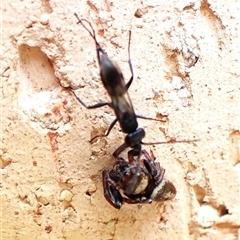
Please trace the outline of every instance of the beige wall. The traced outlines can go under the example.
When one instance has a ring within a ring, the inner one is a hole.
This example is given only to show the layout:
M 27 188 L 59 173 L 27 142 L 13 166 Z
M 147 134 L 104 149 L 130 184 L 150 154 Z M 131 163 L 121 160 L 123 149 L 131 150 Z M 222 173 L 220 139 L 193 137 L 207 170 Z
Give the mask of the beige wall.
M 1 67 L 2 77 L 2 121 L 1 171 L 2 239 L 52 239 L 87 239 L 137 239 L 141 240 L 222 239 L 226 240 L 239 239 L 239 204 L 240 158 L 239 77 L 240 73 L 239 60 L 240 53 L 239 26 L 239 1 L 234 1 L 139 1 L 72 1 L 10 1 L 2 0 L 2 62 Z M 61 88 L 59 83 L 76 88 L 76 93 L 89 104 L 108 99 L 99 77 L 94 43 L 87 32 L 77 23 L 74 12 L 92 22 L 97 32 L 99 41 L 112 59 L 118 62 L 127 80 L 130 75 L 127 63 L 128 29 L 132 30 L 131 54 L 135 77 L 129 91 L 136 113 L 152 117 L 167 116 L 167 123 L 139 120 L 139 125 L 148 132 L 144 142 L 165 141 L 170 138 L 183 139 L 200 138 L 200 142 L 149 146 L 143 147 L 148 151 L 152 149 L 157 159 L 166 170 L 166 176 L 174 183 L 178 192 L 175 199 L 164 204 L 156 203 L 148 205 L 124 205 L 119 211 L 110 206 L 103 196 L 101 177 L 102 170 L 110 168 L 114 161 L 111 154 L 123 142 L 124 136 L 117 125 L 106 139 L 100 139 L 94 144 L 88 143 L 91 137 L 107 129 L 114 116 L 113 111 L 107 107 L 94 110 L 85 109 L 66 91 Z M 139 19 L 133 15 L 138 9 L 139 13 Z

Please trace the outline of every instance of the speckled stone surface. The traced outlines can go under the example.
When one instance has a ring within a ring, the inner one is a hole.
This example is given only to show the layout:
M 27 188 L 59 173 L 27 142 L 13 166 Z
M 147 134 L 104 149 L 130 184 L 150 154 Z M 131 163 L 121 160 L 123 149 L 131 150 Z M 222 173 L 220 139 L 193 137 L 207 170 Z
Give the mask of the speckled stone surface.
M 139 240 L 209 240 L 239 240 L 240 212 L 240 153 L 239 78 L 240 74 L 239 5 L 239 1 L 149 1 L 61 1 L 2 1 L 1 108 L 1 208 L 1 239 L 82 240 L 130 239 Z M 131 56 L 134 72 L 134 80 L 129 91 L 136 113 L 155 118 L 166 117 L 167 123 L 139 120 L 139 126 L 146 130 L 145 142 L 166 141 L 170 139 L 200 139 L 199 142 L 144 146 L 147 151 L 153 150 L 156 159 L 166 170 L 166 175 L 177 188 L 177 196 L 171 201 L 146 205 L 125 205 L 119 210 L 114 209 L 103 197 L 101 172 L 114 164 L 113 151 L 125 140 L 118 123 L 107 138 L 101 138 L 92 144 L 88 141 L 94 136 L 105 131 L 114 118 L 114 112 L 108 107 L 88 110 L 78 103 L 72 94 L 63 89 L 60 85 L 73 87 L 77 95 L 88 104 L 110 100 L 100 81 L 94 42 L 84 28 L 76 23 L 75 12 L 81 17 L 88 19 L 94 26 L 98 40 L 110 58 L 118 63 L 127 81 L 131 77 L 127 61 L 128 30 L 132 29 Z

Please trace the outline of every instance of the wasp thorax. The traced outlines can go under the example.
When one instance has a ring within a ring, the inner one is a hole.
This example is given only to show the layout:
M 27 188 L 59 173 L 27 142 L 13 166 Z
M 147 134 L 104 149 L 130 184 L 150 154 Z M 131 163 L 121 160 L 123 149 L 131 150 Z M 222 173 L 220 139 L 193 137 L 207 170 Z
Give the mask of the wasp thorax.
M 128 134 L 125 138 L 125 144 L 128 146 L 133 147 L 140 144 L 142 141 L 142 140 L 145 136 L 145 132 L 143 128 L 139 128 L 137 129 L 133 132 Z

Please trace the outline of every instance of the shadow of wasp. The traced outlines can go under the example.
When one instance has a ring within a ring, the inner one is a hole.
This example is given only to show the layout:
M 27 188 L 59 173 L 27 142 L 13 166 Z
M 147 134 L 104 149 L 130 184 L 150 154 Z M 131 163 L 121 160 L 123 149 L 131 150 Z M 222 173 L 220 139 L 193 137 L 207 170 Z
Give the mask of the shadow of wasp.
M 95 105 L 88 106 L 77 96 L 71 87 L 63 87 L 67 89 L 72 92 L 80 104 L 81 103 L 86 109 L 92 109 L 99 108 L 104 106 L 108 106 L 113 109 L 116 116 L 116 118 L 110 125 L 106 133 L 93 137 L 90 142 L 99 137 L 107 137 L 116 123 L 118 122 L 123 132 L 127 134 L 125 137 L 124 143 L 120 146 L 118 148 L 113 154 L 115 158 L 128 147 L 132 148 L 134 156 L 141 155 L 141 145 L 143 144 L 147 145 L 154 144 L 158 144 L 188 142 L 192 142 L 192 140 L 183 140 L 179 141 L 173 140 L 167 142 L 145 143 L 141 141 L 145 136 L 145 132 L 143 128 L 138 128 L 137 118 L 140 118 L 148 120 L 153 120 L 162 122 L 166 122 L 165 121 L 135 114 L 131 100 L 128 93 L 128 89 L 132 83 L 134 75 L 131 61 L 130 56 L 130 51 L 131 31 L 129 31 L 128 52 L 128 62 L 131 74 L 129 81 L 125 84 L 124 78 L 122 73 L 120 69 L 117 64 L 112 62 L 109 58 L 107 54 L 102 48 L 98 42 L 96 38 L 95 31 L 89 21 L 85 19 L 80 19 L 76 13 L 73 15 L 75 15 L 78 21 L 77 24 L 80 23 L 87 31 L 93 39 L 95 43 L 96 47 L 97 58 L 100 70 L 100 77 L 104 87 L 111 99 L 111 102 L 102 102 L 94 104 Z M 90 30 L 86 25 L 87 24 L 90 28 Z

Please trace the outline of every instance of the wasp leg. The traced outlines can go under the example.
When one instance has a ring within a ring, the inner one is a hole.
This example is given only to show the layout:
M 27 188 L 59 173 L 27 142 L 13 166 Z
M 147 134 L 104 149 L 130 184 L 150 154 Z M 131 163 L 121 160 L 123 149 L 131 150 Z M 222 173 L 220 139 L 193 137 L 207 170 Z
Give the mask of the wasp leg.
M 162 122 L 167 122 L 164 120 L 162 120 L 154 118 L 146 117 L 141 115 L 135 114 L 136 118 L 139 118 L 147 120 L 152 120 Z
M 128 151 L 128 161 L 131 162 L 136 162 L 136 159 L 134 157 L 138 156 L 138 160 L 139 162 L 142 152 L 141 145 L 139 144 L 140 145 L 136 145 L 132 150 Z
M 93 140 L 99 137 L 107 137 L 116 123 L 117 121 L 117 119 L 115 119 L 110 125 L 106 133 L 107 134 L 97 135 L 90 140 L 91 144 L 93 141 Z
M 75 97 L 79 103 L 83 105 L 84 107 L 88 109 L 92 109 L 99 108 L 104 106 L 108 106 L 112 108 L 112 103 L 110 102 L 103 102 L 97 103 L 93 105 L 91 105 L 89 106 L 84 103 L 76 94 L 72 89 L 71 87 L 64 87 L 64 88 L 69 90 Z
M 134 156 L 140 156 L 141 152 L 141 146 L 140 144 L 135 146 L 134 145 L 133 149 L 128 152 L 128 158 L 129 162 L 137 161 L 134 158 Z M 128 145 L 124 143 L 118 147 L 114 152 L 112 155 L 113 155 L 113 157 L 117 159 L 121 152 L 123 152 L 128 146 Z
M 116 187 L 110 184 L 109 181 L 109 172 L 107 171 L 103 171 L 102 174 L 102 179 L 104 195 L 105 199 L 114 207 L 118 209 L 120 209 L 122 205 L 123 201 L 123 199 L 120 193 L 116 188 Z
M 123 152 L 128 146 L 124 143 L 116 149 L 112 155 L 113 155 L 113 157 L 117 159 L 121 152 Z

